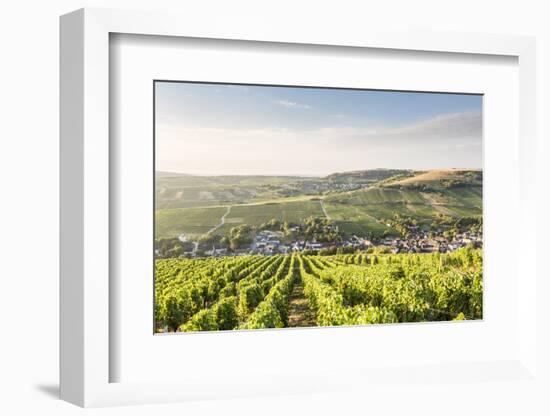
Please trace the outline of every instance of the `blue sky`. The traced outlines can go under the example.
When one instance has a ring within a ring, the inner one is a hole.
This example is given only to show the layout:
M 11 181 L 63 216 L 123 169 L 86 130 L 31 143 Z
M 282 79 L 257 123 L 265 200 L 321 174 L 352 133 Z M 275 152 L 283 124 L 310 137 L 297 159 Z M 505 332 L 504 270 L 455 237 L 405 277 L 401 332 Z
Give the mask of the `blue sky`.
M 482 113 L 482 96 L 472 95 L 332 89 L 156 82 L 156 120 L 157 170 L 173 171 L 204 175 L 241 174 L 289 174 L 322 175 L 338 171 L 380 168 L 432 169 L 437 168 L 481 168 Z

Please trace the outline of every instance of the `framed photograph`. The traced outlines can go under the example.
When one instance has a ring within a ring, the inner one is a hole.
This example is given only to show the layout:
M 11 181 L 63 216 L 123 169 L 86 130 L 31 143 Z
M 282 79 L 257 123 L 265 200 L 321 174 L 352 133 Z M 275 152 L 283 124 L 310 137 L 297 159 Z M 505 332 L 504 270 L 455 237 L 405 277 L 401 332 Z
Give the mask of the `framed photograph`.
M 379 33 L 283 32 L 274 25 L 235 34 L 229 26 L 204 27 L 186 16 L 86 9 L 61 17 L 61 397 L 82 407 L 286 394 L 371 391 L 381 401 L 389 385 L 407 397 L 413 384 L 427 394 L 435 383 L 442 385 L 441 400 L 457 391 L 456 382 L 498 398 L 503 382 L 512 388 L 540 388 L 536 359 L 536 269 L 530 244 L 536 237 L 533 210 L 534 140 L 534 39 L 474 34 Z
M 402 323 L 482 319 L 483 277 L 482 94 L 435 93 L 287 86 L 154 81 L 155 187 L 155 333 L 161 333 Z

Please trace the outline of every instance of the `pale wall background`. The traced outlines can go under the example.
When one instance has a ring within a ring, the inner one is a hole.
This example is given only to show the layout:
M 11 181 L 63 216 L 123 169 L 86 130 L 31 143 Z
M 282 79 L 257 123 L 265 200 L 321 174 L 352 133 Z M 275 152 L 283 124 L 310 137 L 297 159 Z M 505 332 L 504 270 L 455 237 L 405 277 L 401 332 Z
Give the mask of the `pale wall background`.
M 541 200 L 539 213 L 546 215 L 549 152 L 550 80 L 550 24 L 546 1 L 465 0 L 451 1 L 404 0 L 400 1 L 217 1 L 90 0 L 86 1 L 52 0 L 7 0 L 2 3 L 0 14 L 0 98 L 1 142 L 0 161 L 2 198 L 0 205 L 0 253 L 1 269 L 0 304 L 2 321 L 0 341 L 0 413 L 5 415 L 38 413 L 64 415 L 82 413 L 80 409 L 57 400 L 58 366 L 58 23 L 58 16 L 84 6 L 144 9 L 178 10 L 194 14 L 207 25 L 210 13 L 220 13 L 237 22 L 243 16 L 268 16 L 285 25 L 323 25 L 335 31 L 341 25 L 359 25 L 380 24 L 448 30 L 536 35 L 538 39 L 539 167 Z M 399 408 L 418 409 L 427 414 L 538 414 L 533 404 L 523 396 L 503 393 L 500 403 L 479 404 L 480 397 L 463 386 L 457 386 L 457 401 L 443 407 L 433 408 L 434 398 L 419 397 L 410 403 L 401 403 L 397 397 L 383 408 L 372 409 L 362 397 L 349 398 L 344 394 L 303 397 L 291 397 L 169 405 L 93 410 L 94 415 L 138 415 L 164 412 L 168 414 L 237 414 L 241 415 L 280 414 L 391 414 Z M 549 235 L 548 219 L 542 219 L 540 235 Z M 539 249 L 547 253 L 548 244 L 541 237 Z M 550 294 L 548 282 L 540 290 Z M 541 335 L 549 346 L 547 333 Z

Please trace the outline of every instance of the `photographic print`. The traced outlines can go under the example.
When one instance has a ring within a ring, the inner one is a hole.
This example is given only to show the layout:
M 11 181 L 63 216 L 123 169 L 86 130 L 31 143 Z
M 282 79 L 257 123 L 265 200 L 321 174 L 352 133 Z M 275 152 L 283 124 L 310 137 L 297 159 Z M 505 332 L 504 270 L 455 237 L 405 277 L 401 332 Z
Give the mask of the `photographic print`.
M 482 319 L 483 277 L 483 248 L 482 95 L 469 94 L 389 91 L 355 89 L 154 81 L 155 190 L 154 241 L 155 273 L 155 333 L 164 333 L 407 323 Z

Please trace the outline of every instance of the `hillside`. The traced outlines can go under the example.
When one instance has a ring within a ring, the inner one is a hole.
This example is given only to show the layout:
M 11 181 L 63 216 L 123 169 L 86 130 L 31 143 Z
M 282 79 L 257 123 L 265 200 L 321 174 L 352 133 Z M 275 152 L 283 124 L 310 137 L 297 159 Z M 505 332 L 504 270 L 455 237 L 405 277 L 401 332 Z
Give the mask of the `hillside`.
M 394 181 L 384 182 L 367 188 L 329 196 L 324 200 L 327 211 L 344 231 L 356 233 L 375 233 L 383 232 L 385 223 L 396 215 L 411 217 L 423 224 L 430 224 L 436 218 L 442 215 L 457 218 L 482 216 L 482 171 L 470 170 L 435 170 L 433 171 L 421 172 L 413 176 Z
M 227 234 L 232 227 L 244 224 L 254 226 L 273 220 L 298 224 L 309 217 L 325 218 L 333 221 L 343 233 L 374 237 L 398 233 L 387 223 L 397 215 L 408 217 L 428 226 L 443 215 L 450 218 L 479 217 L 482 213 L 482 172 L 478 170 L 451 169 L 424 171 L 377 169 L 361 171 L 337 173 L 325 177 L 273 176 L 229 176 L 201 177 L 197 176 L 157 177 L 156 197 L 157 211 L 157 237 L 174 237 L 182 233 L 195 238 L 216 227 L 216 234 Z M 226 212 L 231 207 L 221 222 L 221 218 Z
M 327 193 L 337 193 L 366 187 L 391 178 L 400 178 L 409 176 L 414 173 L 409 170 L 383 169 L 334 173 L 324 177 L 296 176 L 229 175 L 221 176 L 200 176 L 180 174 L 174 174 L 167 172 L 157 172 L 156 183 L 156 205 L 158 209 L 186 208 L 262 202 L 267 202 L 281 198 L 321 196 Z
M 373 169 L 369 170 L 365 170 L 333 173 L 325 177 L 326 180 L 337 182 L 351 182 L 358 181 L 366 183 L 372 183 L 388 179 L 397 175 L 407 175 L 411 173 L 411 170 L 385 169 Z
M 431 187 L 435 189 L 447 188 L 463 186 L 482 186 L 482 170 L 450 169 L 439 169 L 422 172 L 416 175 L 389 182 L 384 186 L 395 187 L 407 187 L 424 186 Z
M 205 176 L 181 175 L 172 177 L 167 176 L 156 177 L 156 203 L 157 209 L 189 208 L 196 207 L 239 204 L 269 200 L 285 197 L 301 195 L 305 193 L 302 183 L 313 183 L 318 179 L 293 176 L 254 176 L 250 175 Z

